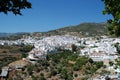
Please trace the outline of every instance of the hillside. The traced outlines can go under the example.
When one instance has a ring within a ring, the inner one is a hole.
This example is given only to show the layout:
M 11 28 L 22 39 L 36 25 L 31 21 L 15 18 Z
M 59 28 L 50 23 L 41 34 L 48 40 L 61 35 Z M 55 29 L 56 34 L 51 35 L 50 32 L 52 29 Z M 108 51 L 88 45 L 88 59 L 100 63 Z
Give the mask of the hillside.
M 23 35 L 29 35 L 31 33 L 19 32 L 17 33 L 0 33 L 0 40 L 15 40 L 19 39 L 23 37 Z
M 82 36 L 80 35 L 85 36 L 93 36 L 98 35 L 96 36 L 102 35 L 106 35 L 108 33 L 107 28 L 106 26 L 108 25 L 105 23 L 84 23 L 74 26 L 70 26 L 63 28 L 59 28 L 61 29 L 53 30 L 45 33 L 51 35 L 57 34 L 60 35 L 67 34 L 78 35 Z
M 107 35 L 108 33 L 107 26 L 106 28 L 107 24 L 105 23 L 81 23 L 81 24 L 73 26 L 70 26 L 54 30 L 53 30 L 46 32 L 40 32 L 26 33 L 0 33 L 0 39 L 5 40 L 14 40 L 19 39 L 23 37 L 23 35 L 37 37 L 45 36 L 56 35 L 63 35 L 68 34 L 78 36 L 86 37 L 87 35 L 87 37 L 90 36 L 94 36 Z

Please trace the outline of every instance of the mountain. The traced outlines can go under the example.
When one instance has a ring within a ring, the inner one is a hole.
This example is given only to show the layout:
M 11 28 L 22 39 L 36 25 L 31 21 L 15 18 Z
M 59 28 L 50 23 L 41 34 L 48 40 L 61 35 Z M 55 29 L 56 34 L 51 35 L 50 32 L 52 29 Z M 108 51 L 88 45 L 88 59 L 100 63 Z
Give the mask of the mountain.
M 0 33 L 0 40 L 15 40 L 19 39 L 23 37 L 23 35 L 26 35 L 30 33 L 21 32 L 17 32 L 19 33 Z
M 53 30 L 46 32 L 39 32 L 27 33 L 23 32 L 19 33 L 0 33 L 0 39 L 8 39 L 12 40 L 10 39 L 14 40 L 17 39 L 22 38 L 23 35 L 37 37 L 35 36 L 39 37 L 43 36 L 58 35 L 63 35 L 68 34 L 78 36 L 84 36 L 82 37 L 91 36 L 97 36 L 104 35 L 108 35 L 108 31 L 106 26 L 108 25 L 105 23 L 81 23 L 81 24 L 73 26 L 69 26 L 62 28 L 54 30 Z
M 45 34 L 52 35 L 57 35 L 55 34 L 59 35 L 70 34 L 74 35 L 87 36 L 94 36 L 98 35 L 96 36 L 103 35 L 107 35 L 108 33 L 107 26 L 106 28 L 107 24 L 105 23 L 81 23 L 81 24 L 74 26 L 70 26 L 62 28 L 59 29 L 46 32 Z
M 13 34 L 11 33 L 0 33 L 0 37 L 8 37 L 9 36 Z

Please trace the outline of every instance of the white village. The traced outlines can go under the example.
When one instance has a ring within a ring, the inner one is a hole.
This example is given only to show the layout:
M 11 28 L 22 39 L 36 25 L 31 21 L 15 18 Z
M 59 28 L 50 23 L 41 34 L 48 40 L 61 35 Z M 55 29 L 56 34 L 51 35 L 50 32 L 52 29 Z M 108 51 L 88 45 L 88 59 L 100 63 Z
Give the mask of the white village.
M 100 38 L 90 37 L 81 38 L 76 36 L 66 35 L 61 35 L 63 36 L 57 35 L 55 36 L 43 37 L 39 39 L 39 40 L 32 37 L 23 38 L 15 41 L 11 41 L 5 40 L 7 41 L 0 40 L 0 45 L 20 45 L 22 44 L 29 45 L 27 44 L 34 45 L 34 48 L 29 52 L 27 57 L 22 59 L 23 60 L 16 61 L 12 63 L 10 63 L 7 67 L 3 67 L 0 76 L 6 76 L 8 73 L 9 68 L 14 66 L 17 70 L 18 69 L 22 67 L 23 67 L 28 64 L 28 62 L 35 64 L 36 61 L 40 58 L 41 58 L 47 54 L 52 53 L 50 52 L 58 54 L 57 53 L 57 49 L 60 48 L 68 50 L 72 50 L 72 47 L 70 47 L 74 44 L 78 48 L 77 52 L 79 52 L 79 56 L 86 56 L 90 58 L 94 61 L 96 62 L 100 61 L 104 61 L 103 62 L 106 67 L 106 70 L 111 72 L 114 73 L 108 76 L 111 78 L 117 78 L 117 80 L 120 79 L 120 66 L 112 65 L 111 67 L 109 64 L 110 61 L 116 62 L 114 61 L 120 58 L 120 54 L 118 52 L 116 46 L 115 48 L 115 44 L 120 44 L 120 39 L 118 38 L 112 38 L 105 36 L 101 36 Z M 105 80 L 106 75 L 102 75 L 104 76 L 97 76 L 89 80 Z

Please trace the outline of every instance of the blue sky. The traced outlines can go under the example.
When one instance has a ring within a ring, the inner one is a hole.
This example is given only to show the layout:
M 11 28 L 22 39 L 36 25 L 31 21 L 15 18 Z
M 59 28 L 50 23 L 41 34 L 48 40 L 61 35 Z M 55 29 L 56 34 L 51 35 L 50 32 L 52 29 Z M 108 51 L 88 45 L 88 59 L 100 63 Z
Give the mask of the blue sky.
M 0 13 L 0 32 L 6 32 L 10 33 L 19 32 L 42 32 L 57 29 L 59 28 L 68 26 L 73 25 L 77 25 L 84 22 L 106 22 L 107 19 L 111 18 L 110 16 L 101 14 L 103 9 L 104 9 L 104 5 L 102 1 L 101 3 L 101 0 L 27 0 L 30 1 L 32 4 L 32 9 L 30 9 L 22 10 L 22 12 L 23 16 L 18 16 L 20 15 L 15 16 L 14 14 L 10 13 L 7 15 L 3 14 L 5 13 Z

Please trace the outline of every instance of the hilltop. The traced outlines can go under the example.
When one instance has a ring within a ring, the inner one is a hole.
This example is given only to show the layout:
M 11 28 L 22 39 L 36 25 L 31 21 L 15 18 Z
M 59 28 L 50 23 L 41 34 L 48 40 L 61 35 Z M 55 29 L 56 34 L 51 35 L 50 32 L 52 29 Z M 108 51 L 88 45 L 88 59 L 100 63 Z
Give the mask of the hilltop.
M 107 35 L 108 33 L 107 26 L 106 28 L 107 24 L 105 23 L 81 23 L 81 24 L 73 26 L 70 26 L 58 29 L 46 32 L 46 34 L 53 35 L 57 34 L 58 35 L 68 34 L 82 36 L 96 36 L 103 35 Z

